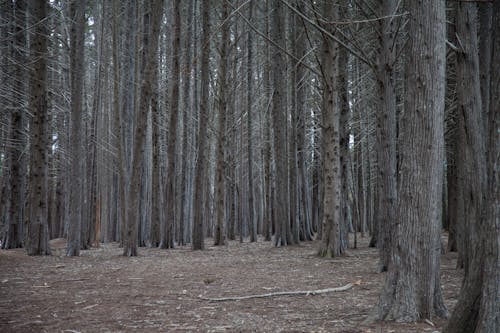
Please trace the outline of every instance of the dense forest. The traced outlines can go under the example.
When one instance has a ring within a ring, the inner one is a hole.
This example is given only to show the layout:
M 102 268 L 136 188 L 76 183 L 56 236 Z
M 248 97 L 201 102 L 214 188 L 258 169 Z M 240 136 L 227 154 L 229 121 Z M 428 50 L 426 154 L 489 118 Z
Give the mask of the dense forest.
M 49 239 L 67 238 L 66 256 L 80 256 L 80 251 L 118 241 L 125 256 L 138 256 L 141 247 L 168 249 L 188 245 L 194 250 L 204 250 L 207 242 L 227 246 L 228 241 L 269 242 L 269 247 L 281 247 L 318 240 L 317 256 L 334 258 L 356 248 L 360 237 L 370 237 L 370 247 L 379 248 L 378 272 L 387 272 L 376 309 L 376 319 L 409 322 L 449 317 L 445 333 L 500 332 L 500 220 L 499 215 L 500 1 L 296 0 L 0 0 L 0 248 L 5 249 L 25 248 L 28 255 L 50 255 Z M 465 274 L 456 308 L 445 308 L 440 280 L 440 256 L 447 251 L 458 252 L 457 268 Z

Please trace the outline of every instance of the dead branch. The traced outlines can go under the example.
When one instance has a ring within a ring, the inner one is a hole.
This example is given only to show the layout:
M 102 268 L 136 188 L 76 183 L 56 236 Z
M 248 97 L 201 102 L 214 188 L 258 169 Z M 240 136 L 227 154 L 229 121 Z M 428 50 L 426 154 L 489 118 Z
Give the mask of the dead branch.
M 286 296 L 307 295 L 305 296 L 335 292 L 346 291 L 352 288 L 353 284 L 349 283 L 344 286 L 333 288 L 321 289 L 317 290 L 299 291 L 291 291 L 275 292 L 263 294 L 230 297 L 214 298 L 205 297 L 200 295 L 199 298 L 212 302 L 234 301 L 250 299 L 257 298 L 261 298 L 281 296 Z

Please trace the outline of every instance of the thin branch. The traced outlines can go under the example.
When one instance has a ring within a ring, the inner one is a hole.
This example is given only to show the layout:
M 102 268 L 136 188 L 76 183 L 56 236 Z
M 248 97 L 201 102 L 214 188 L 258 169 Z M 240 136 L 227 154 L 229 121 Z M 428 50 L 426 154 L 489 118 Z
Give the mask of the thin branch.
M 275 292 L 271 293 L 241 296 L 214 298 L 199 296 L 199 298 L 212 302 L 236 301 L 240 300 L 244 300 L 258 298 L 263 298 L 281 296 L 288 296 L 307 295 L 305 296 L 314 295 L 335 292 L 346 291 L 352 288 L 353 284 L 350 283 L 346 285 L 341 287 L 322 289 L 317 290 L 301 291 L 293 291 Z
M 226 0 L 231 7 L 232 7 L 234 11 L 232 12 L 237 12 L 238 14 L 254 32 L 255 32 L 274 46 L 294 60 L 299 63 L 301 63 L 301 60 L 284 48 L 268 37 L 254 26 L 239 10 L 241 6 L 240 7 L 236 9 L 230 1 Z M 302 61 L 302 65 L 310 70 L 319 76 L 320 74 L 318 71 L 311 67 L 306 63 Z
M 357 52 L 347 44 L 319 25 L 292 6 L 285 0 L 279 0 L 283 3 L 291 10 L 302 18 L 310 24 L 312 25 L 328 37 L 336 42 L 343 47 L 348 51 L 367 65 L 373 68 L 374 64 L 368 59 L 361 54 Z

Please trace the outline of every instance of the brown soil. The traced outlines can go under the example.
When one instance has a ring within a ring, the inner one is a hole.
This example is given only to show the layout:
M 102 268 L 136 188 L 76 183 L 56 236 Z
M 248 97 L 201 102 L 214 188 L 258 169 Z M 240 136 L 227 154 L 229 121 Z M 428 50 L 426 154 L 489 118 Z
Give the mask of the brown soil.
M 80 257 L 49 256 L 43 257 L 28 257 L 23 250 L 0 250 L 0 332 L 232 332 L 342 332 L 346 333 L 371 332 L 440 332 L 446 321 L 425 322 L 408 324 L 386 323 L 362 324 L 373 309 L 385 274 L 376 273 L 377 251 L 367 247 L 367 239 L 362 239 L 359 249 L 350 249 L 347 256 L 335 259 L 324 259 L 316 257 L 317 242 L 307 242 L 297 246 L 275 248 L 269 242 L 247 243 L 232 242 L 226 247 L 208 247 L 203 251 L 192 251 L 186 247 L 169 250 L 140 248 L 140 256 L 131 258 L 121 256 L 121 251 L 116 244 L 104 244 L 100 248 L 83 251 Z M 199 297 L 222 297 L 261 294 L 282 291 L 313 290 L 343 286 L 354 282 L 354 287 L 347 291 L 314 295 L 286 296 L 222 302 L 210 302 Z M 448 253 L 442 259 L 442 281 L 447 306 L 452 307 L 458 294 L 461 278 L 460 272 L 455 270 L 456 254 Z

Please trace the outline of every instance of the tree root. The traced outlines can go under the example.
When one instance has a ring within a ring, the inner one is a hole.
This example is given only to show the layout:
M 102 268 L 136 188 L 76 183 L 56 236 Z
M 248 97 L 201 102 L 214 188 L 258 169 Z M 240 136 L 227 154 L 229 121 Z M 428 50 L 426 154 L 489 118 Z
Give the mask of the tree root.
M 335 292 L 346 291 L 352 288 L 353 284 L 349 283 L 344 286 L 333 288 L 321 289 L 317 290 L 301 291 L 289 291 L 277 292 L 262 294 L 229 297 L 215 298 L 205 297 L 200 295 L 199 298 L 211 302 L 237 301 L 258 298 L 263 298 L 281 296 L 286 296 L 307 295 L 305 296 Z

